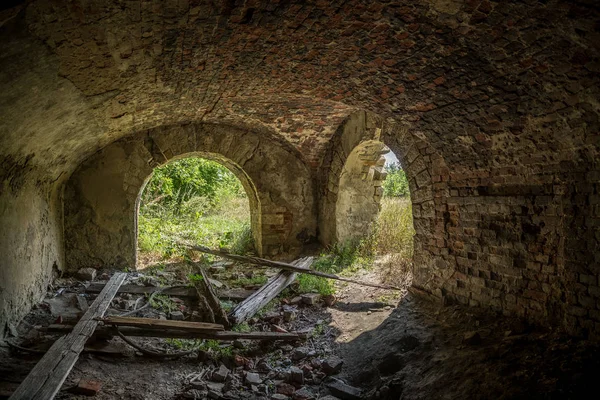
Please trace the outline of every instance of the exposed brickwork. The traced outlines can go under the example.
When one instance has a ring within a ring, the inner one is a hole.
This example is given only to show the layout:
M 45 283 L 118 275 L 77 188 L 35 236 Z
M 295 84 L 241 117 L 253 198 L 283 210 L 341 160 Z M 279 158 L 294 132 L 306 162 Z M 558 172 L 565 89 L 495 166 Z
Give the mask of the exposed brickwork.
M 0 100 L 2 107 L 0 146 L 2 186 L 0 225 L 14 227 L 0 237 L 5 260 L 0 270 L 0 322 L 19 314 L 10 298 L 40 292 L 54 262 L 63 269 L 60 195 L 63 183 L 82 162 L 116 140 L 163 127 L 203 123 L 224 125 L 261 135 L 265 133 L 311 170 L 323 241 L 332 236 L 329 206 L 335 205 L 336 169 L 355 146 L 376 132 L 367 126 L 348 149 L 339 152 L 339 139 L 350 120 L 367 110 L 382 139 L 399 157 L 408 172 L 417 238 L 415 248 L 415 284 L 448 300 L 484 306 L 567 328 L 574 333 L 600 333 L 598 278 L 600 274 L 600 175 L 598 163 L 600 145 L 599 12 L 595 0 L 491 2 L 487 0 L 351 1 L 107 1 L 65 2 L 36 0 L 25 5 L 20 15 L 6 11 L 0 36 Z M 282 208 L 266 219 L 279 223 L 281 232 L 294 228 L 294 216 Z M 39 237 L 32 249 L 25 226 L 38 226 Z M 19 273 L 24 261 L 33 272 L 29 278 Z

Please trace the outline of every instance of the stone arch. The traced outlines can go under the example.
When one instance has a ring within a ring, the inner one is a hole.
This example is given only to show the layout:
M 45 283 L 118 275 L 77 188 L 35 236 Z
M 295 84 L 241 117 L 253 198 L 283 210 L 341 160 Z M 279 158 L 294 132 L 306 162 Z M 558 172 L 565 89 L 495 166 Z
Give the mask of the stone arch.
M 258 253 L 271 256 L 298 253 L 304 244 L 316 238 L 315 198 L 311 172 L 293 150 L 284 146 L 264 132 L 255 132 L 222 125 L 204 124 L 185 125 L 161 127 L 116 141 L 94 154 L 79 166 L 66 183 L 65 192 L 65 254 L 67 268 L 72 269 L 84 266 L 111 265 L 119 267 L 132 267 L 136 265 L 136 222 L 140 191 L 155 167 L 175 159 L 195 154 L 204 154 L 223 163 L 241 177 L 250 196 L 256 194 L 252 215 Z
M 397 156 L 407 176 L 413 213 L 413 222 L 415 230 L 413 270 L 413 286 L 424 289 L 441 297 L 443 287 L 449 273 L 454 271 L 449 266 L 454 263 L 446 248 L 447 228 L 447 215 L 445 205 L 447 194 L 447 184 L 449 172 L 442 157 L 416 133 L 412 133 L 402 124 L 384 119 L 367 111 L 359 111 L 348 116 L 334 134 L 320 168 L 319 217 L 319 239 L 323 244 L 328 245 L 335 243 L 338 236 L 338 222 L 336 218 L 344 167 L 354 152 L 358 153 L 371 144 L 374 149 L 382 149 L 385 145 Z M 377 201 L 376 184 L 385 177 L 381 175 L 376 179 L 374 167 L 371 183 L 374 197 L 373 201 Z M 374 160 L 376 152 L 372 150 L 372 155 Z
M 193 157 L 201 158 L 214 161 L 225 167 L 235 175 L 242 185 L 247 196 L 249 203 L 251 226 L 252 235 L 254 240 L 255 249 L 258 254 L 262 254 L 262 238 L 261 213 L 261 205 L 259 196 L 255 185 L 251 178 L 241 166 L 229 159 L 217 153 L 203 152 L 192 152 L 179 155 L 160 165 L 161 166 L 183 159 Z M 147 184 L 152 179 L 152 172 L 144 181 L 140 189 L 136 200 L 134 220 L 134 230 L 136 251 L 135 253 L 137 257 L 138 230 L 138 218 L 142 195 Z

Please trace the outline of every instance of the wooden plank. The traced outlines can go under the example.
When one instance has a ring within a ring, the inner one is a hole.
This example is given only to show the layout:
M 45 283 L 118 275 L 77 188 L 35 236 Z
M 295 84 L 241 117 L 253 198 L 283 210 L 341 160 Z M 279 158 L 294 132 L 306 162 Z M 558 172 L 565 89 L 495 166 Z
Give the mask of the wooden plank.
M 251 296 L 237 305 L 229 315 L 232 322 L 239 324 L 251 317 L 280 293 L 284 289 L 295 280 L 297 273 L 288 271 L 282 271 L 273 277 L 262 287 Z M 292 263 L 295 268 L 304 269 L 308 269 L 312 262 L 314 257 L 307 257 L 297 260 Z
M 218 298 L 227 299 L 236 301 L 240 301 L 245 299 L 255 292 L 254 290 L 249 290 L 237 288 L 232 289 L 227 289 L 218 291 Z M 197 298 L 198 296 L 196 289 L 192 287 L 191 288 L 185 287 L 177 287 L 164 290 L 162 293 L 168 295 L 178 297 L 188 297 Z M 150 287 L 135 285 L 124 285 L 119 289 L 118 293 L 146 294 L 150 294 L 160 289 L 160 287 Z M 99 293 L 104 288 L 105 284 L 103 283 L 91 283 L 86 290 L 87 293 Z
M 124 285 L 119 289 L 118 293 L 146 294 L 150 294 L 161 289 L 160 287 L 150 287 L 134 285 Z M 179 297 L 197 297 L 197 293 L 195 288 L 181 287 L 173 287 L 175 288 L 170 288 L 163 291 L 162 294 Z M 99 293 L 103 289 L 104 285 L 103 283 L 91 283 L 86 290 L 86 292 L 91 293 Z
M 11 397 L 10 400 L 44 400 L 53 399 L 57 393 L 76 362 L 88 339 L 94 332 L 98 324 L 97 318 L 104 314 L 127 274 L 123 273 L 115 273 L 95 300 L 73 329 L 71 333 L 58 339 L 32 370 Z
M 102 319 L 105 325 L 128 326 L 155 329 L 177 329 L 201 333 L 208 333 L 216 331 L 224 331 L 224 325 L 209 323 L 185 321 L 164 320 L 144 318 L 111 316 Z
M 222 299 L 226 299 L 236 301 L 240 301 L 244 300 L 254 294 L 256 290 L 251 290 L 240 288 L 234 288 L 226 290 L 219 290 L 218 297 Z
M 293 332 L 288 333 L 270 332 L 244 332 L 222 331 L 216 331 L 209 333 L 203 333 L 193 332 L 177 329 L 150 329 L 135 327 L 119 327 L 119 331 L 126 336 L 141 337 L 147 337 L 189 339 L 204 339 L 227 340 L 245 339 L 252 340 L 277 340 L 292 341 L 302 339 L 305 335 L 298 334 Z M 43 329 L 47 332 L 55 332 L 66 333 L 72 330 L 73 327 L 69 325 L 53 324 Z M 115 336 L 114 328 L 108 326 L 99 326 L 96 330 L 95 335 L 105 338 Z
M 219 300 L 213 288 L 209 278 L 206 272 L 202 267 L 198 267 L 198 268 L 203 279 L 193 281 L 199 297 L 204 296 L 209 307 L 212 311 L 214 318 L 214 322 L 224 325 L 225 327 L 229 327 L 229 321 L 226 312 L 222 308 Z
M 360 285 L 384 289 L 397 290 L 402 290 L 401 288 L 389 285 L 381 284 L 376 284 L 338 276 L 338 275 L 312 270 L 299 268 L 292 264 L 255 257 L 238 255 L 229 253 L 222 250 L 214 250 L 203 246 L 191 245 L 184 243 L 178 243 L 181 245 L 186 246 L 190 249 L 238 261 L 245 263 L 268 267 L 277 268 L 286 271 L 301 273 L 352 283 Z

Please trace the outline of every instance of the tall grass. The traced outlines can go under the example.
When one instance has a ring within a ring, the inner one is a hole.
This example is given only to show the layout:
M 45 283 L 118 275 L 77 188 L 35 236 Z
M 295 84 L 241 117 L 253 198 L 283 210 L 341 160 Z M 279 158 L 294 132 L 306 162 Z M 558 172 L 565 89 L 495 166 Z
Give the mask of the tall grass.
M 320 255 L 311 268 L 319 271 L 344 275 L 351 275 L 361 269 L 370 269 L 378 258 L 383 260 L 382 278 L 386 282 L 397 284 L 401 281 L 406 281 L 413 255 L 414 244 L 413 240 L 414 232 L 411 203 L 409 197 L 387 197 L 382 200 L 382 208 L 370 235 L 358 242 L 349 242 L 335 245 Z M 325 295 L 335 292 L 333 281 L 318 277 L 307 275 L 299 275 L 300 291 L 309 292 L 317 292 Z
M 377 220 L 372 237 L 372 244 L 373 248 L 378 254 L 393 253 L 398 254 L 407 259 L 412 259 L 414 246 L 413 239 L 415 233 L 413 225 L 412 210 L 412 206 L 409 197 L 387 197 L 382 200 L 382 208 Z
M 166 185 L 153 180 L 165 180 L 170 176 L 161 170 L 153 175 L 147 187 L 152 189 L 151 196 L 145 192 L 142 197 L 138 218 L 138 251 L 143 255 L 153 258 L 171 259 L 186 256 L 187 250 L 176 243 L 183 240 L 210 247 L 226 247 L 237 253 L 244 253 L 253 249 L 253 241 L 250 224 L 249 202 L 239 182 L 232 173 L 218 165 L 219 180 L 214 183 L 209 196 L 198 195 L 203 187 L 194 194 L 180 194 L 176 191 L 168 191 L 160 189 Z M 203 161 L 201 168 L 217 168 L 207 161 Z M 176 172 L 181 173 L 183 167 L 177 166 Z M 169 171 L 174 169 L 172 165 L 168 165 Z M 188 186 L 179 190 L 189 190 Z

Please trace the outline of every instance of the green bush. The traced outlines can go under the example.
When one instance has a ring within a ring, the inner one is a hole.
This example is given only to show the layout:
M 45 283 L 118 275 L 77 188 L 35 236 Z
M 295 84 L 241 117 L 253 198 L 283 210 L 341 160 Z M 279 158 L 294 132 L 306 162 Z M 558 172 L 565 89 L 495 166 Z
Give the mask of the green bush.
M 252 250 L 254 245 L 250 225 L 250 213 L 248 199 L 241 183 L 228 169 L 215 162 L 198 158 L 189 158 L 176 161 L 155 169 L 153 174 L 142 194 L 138 218 L 138 247 L 140 252 L 156 254 L 164 258 L 186 256 L 187 249 L 177 244 L 180 241 L 188 241 L 210 247 L 226 247 L 242 254 Z
M 401 167 L 399 163 L 393 163 L 385 167 L 387 174 L 387 176 L 383 184 L 384 196 L 387 197 L 405 197 L 409 195 L 409 188 L 407 179 L 406 175 L 404 171 Z

